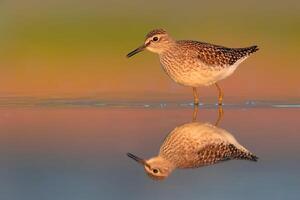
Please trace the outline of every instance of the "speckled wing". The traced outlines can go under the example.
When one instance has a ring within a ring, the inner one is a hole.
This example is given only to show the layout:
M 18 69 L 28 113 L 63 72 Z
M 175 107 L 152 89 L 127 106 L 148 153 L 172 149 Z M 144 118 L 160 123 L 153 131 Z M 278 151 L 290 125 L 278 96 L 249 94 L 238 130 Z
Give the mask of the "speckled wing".
M 243 48 L 229 48 L 222 46 L 206 43 L 195 41 L 184 40 L 182 41 L 178 41 L 181 45 L 186 46 L 187 46 L 197 52 L 197 59 L 203 63 L 209 66 L 213 66 L 224 67 L 233 65 L 238 61 L 248 56 L 258 50 L 258 46 L 254 46 Z
M 162 145 L 159 152 L 160 156 L 171 162 L 178 168 L 194 168 L 217 163 L 223 161 L 232 159 L 236 159 L 257 160 L 257 157 L 241 145 L 236 140 L 232 134 L 223 129 L 217 127 L 208 123 L 191 122 L 177 127 L 167 136 Z
M 200 166 L 210 165 L 223 161 L 234 159 L 246 160 L 257 161 L 258 158 L 254 155 L 249 152 L 244 151 L 239 149 L 232 144 L 226 143 L 221 143 L 217 144 L 209 144 L 204 147 L 197 152 L 198 156 L 198 161 L 197 165 Z

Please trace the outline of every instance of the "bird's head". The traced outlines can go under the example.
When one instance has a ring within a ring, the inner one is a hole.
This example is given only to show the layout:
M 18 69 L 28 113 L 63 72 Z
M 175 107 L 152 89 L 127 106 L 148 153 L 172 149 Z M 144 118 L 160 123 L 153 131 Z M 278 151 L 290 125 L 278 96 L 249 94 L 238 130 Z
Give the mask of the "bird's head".
M 145 160 L 136 156 L 136 155 L 129 153 L 126 155 L 139 163 L 143 165 L 145 171 L 149 177 L 155 180 L 163 180 L 169 176 L 169 175 L 175 168 L 172 163 L 161 157 L 154 157 L 148 160 Z
M 147 34 L 144 42 L 141 46 L 129 53 L 127 55 L 128 58 L 146 49 L 152 52 L 160 54 L 164 52 L 170 48 L 174 43 L 173 39 L 169 36 L 165 30 L 161 29 L 154 29 Z

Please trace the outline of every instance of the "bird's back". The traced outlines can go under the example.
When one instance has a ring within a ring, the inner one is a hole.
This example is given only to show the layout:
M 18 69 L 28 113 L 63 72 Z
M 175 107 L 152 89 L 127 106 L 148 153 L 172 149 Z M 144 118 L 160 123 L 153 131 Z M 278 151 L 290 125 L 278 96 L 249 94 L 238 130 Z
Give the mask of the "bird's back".
M 180 40 L 175 43 L 171 48 L 160 55 L 160 61 L 166 73 L 176 82 L 185 86 L 198 87 L 204 85 L 210 85 L 215 83 L 227 77 L 232 74 L 240 63 L 244 60 L 252 53 L 258 50 L 257 46 L 253 46 L 245 48 L 229 48 L 217 45 L 195 41 L 189 40 Z
M 176 128 L 168 135 L 160 149 L 160 156 L 161 156 L 172 162 L 179 168 L 190 168 L 213 164 L 222 161 L 233 159 L 238 159 L 255 160 L 258 158 L 251 153 L 245 148 L 238 143 L 232 135 L 223 129 L 218 128 L 210 124 L 206 123 L 205 124 L 194 122 L 196 123 L 189 123 Z
M 197 58 L 204 63 L 211 66 L 229 66 L 233 65 L 238 61 L 246 57 L 247 57 L 258 50 L 258 46 L 253 46 L 242 48 L 230 48 L 218 45 L 207 43 L 189 40 L 181 40 L 176 42 L 181 46 L 181 48 L 187 49 L 187 51 L 193 51 L 197 54 Z

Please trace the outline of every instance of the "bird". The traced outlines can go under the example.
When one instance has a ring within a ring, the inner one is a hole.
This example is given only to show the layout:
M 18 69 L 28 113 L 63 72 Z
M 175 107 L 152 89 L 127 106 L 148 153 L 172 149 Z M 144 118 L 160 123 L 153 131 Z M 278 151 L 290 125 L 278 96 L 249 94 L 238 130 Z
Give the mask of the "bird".
M 131 153 L 127 153 L 127 156 L 131 158 L 143 166 L 146 173 L 149 177 L 155 180 L 164 180 L 176 169 L 195 168 L 215 164 L 224 161 L 236 159 L 239 160 L 244 160 L 257 161 L 258 157 L 254 154 L 238 143 L 234 136 L 225 130 L 209 123 L 195 122 L 190 122 L 177 127 L 168 134 L 160 148 L 158 155 L 149 159 L 143 159 Z
M 259 50 L 258 46 L 254 45 L 249 47 L 241 48 L 231 48 L 199 41 L 187 40 L 174 40 L 164 29 L 158 28 L 160 29 L 155 29 L 149 32 L 146 36 L 143 44 L 134 50 L 127 54 L 127 58 L 131 57 L 136 54 L 146 49 L 159 55 L 159 59 L 163 69 L 170 78 L 177 83 L 184 86 L 192 87 L 194 100 L 194 105 L 199 105 L 199 96 L 197 88 L 201 86 L 209 86 L 214 84 L 217 88 L 219 94 L 218 99 L 218 105 L 223 105 L 223 92 L 218 83 L 219 81 L 224 79 L 231 75 L 243 61 L 253 53 Z

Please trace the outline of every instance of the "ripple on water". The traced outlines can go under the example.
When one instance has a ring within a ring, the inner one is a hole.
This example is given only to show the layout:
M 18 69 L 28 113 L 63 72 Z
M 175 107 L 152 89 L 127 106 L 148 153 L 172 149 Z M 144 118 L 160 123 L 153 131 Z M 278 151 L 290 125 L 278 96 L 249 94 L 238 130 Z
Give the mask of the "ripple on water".
M 162 109 L 167 108 L 181 108 L 192 107 L 194 106 L 192 102 L 182 101 L 142 101 L 111 101 L 103 100 L 95 98 L 78 98 L 74 99 L 70 98 L 44 98 L 22 97 L 0 97 L 0 107 L 88 107 L 127 108 L 158 108 Z M 296 108 L 300 108 L 300 101 L 290 101 L 285 102 L 281 101 L 269 101 L 249 100 L 244 101 L 227 102 L 223 104 L 223 107 L 232 108 Z M 219 106 L 214 103 L 200 103 L 198 107 L 209 108 L 216 108 Z

